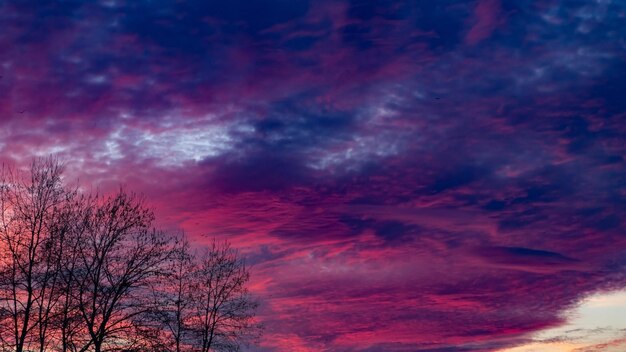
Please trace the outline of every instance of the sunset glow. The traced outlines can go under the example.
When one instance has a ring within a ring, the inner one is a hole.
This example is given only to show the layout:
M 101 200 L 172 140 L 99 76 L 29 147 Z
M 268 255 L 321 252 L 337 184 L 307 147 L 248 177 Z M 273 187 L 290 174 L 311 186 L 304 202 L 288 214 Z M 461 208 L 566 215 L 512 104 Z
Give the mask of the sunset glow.
M 248 350 L 259 352 L 334 351 L 447 352 L 617 352 L 626 350 L 626 98 L 626 2 L 621 0 L 564 1 L 446 0 L 421 1 L 365 0 L 92 0 L 0 0 L 0 162 L 27 168 L 33 157 L 54 155 L 64 162 L 66 183 L 109 195 L 122 187 L 143 195 L 161 230 L 187 234 L 197 248 L 224 238 L 241 251 L 251 268 L 250 290 L 260 301 L 258 318 L 265 328 L 259 343 Z

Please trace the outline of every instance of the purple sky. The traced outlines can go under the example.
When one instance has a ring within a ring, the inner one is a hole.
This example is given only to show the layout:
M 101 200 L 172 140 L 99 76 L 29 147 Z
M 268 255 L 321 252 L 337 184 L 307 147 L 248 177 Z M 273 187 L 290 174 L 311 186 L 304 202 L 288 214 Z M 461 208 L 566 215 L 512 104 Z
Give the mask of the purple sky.
M 567 313 L 586 296 L 626 288 L 626 236 L 623 219 L 626 213 L 626 2 L 615 0 L 575 1 L 453 1 L 157 0 L 47 1 L 0 1 L 0 157 L 4 162 L 26 164 L 33 156 L 55 154 L 67 161 L 69 178 L 106 191 L 122 184 L 145 195 L 165 229 L 184 230 L 200 244 L 216 236 L 229 239 L 246 254 L 253 265 L 252 290 L 264 300 L 259 314 L 267 329 L 257 351 L 495 351 L 530 343 L 535 333 L 567 323 Z

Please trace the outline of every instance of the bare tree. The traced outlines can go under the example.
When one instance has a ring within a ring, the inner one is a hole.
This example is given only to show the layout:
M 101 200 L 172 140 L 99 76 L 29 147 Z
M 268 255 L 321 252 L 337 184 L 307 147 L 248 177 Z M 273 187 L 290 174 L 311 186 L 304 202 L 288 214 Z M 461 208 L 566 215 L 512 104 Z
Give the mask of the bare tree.
M 182 242 L 180 254 L 175 258 L 170 282 L 174 286 L 164 292 L 162 290 L 156 297 L 161 299 L 157 305 L 161 320 L 170 339 L 169 351 L 197 351 L 201 352 L 218 351 L 239 351 L 242 345 L 255 339 L 260 334 L 260 325 L 255 322 L 255 311 L 258 304 L 249 294 L 246 286 L 250 276 L 249 271 L 239 253 L 226 242 L 220 243 L 214 240 L 209 248 L 201 249 L 192 254 L 188 242 Z
M 65 190 L 61 192 L 64 198 L 56 207 L 46 226 L 48 235 L 42 251 L 41 269 L 36 278 L 39 290 L 36 307 L 37 325 L 36 333 L 38 349 L 41 352 L 53 349 L 59 342 L 59 336 L 56 329 L 60 326 L 56 324 L 60 309 L 64 306 L 68 292 L 64 284 L 64 274 L 63 267 L 68 257 L 72 256 L 73 243 L 78 242 L 81 223 L 79 217 L 84 205 L 84 197 L 80 196 L 76 190 Z
M 195 332 L 199 335 L 201 343 L 200 352 L 207 352 L 212 350 L 225 351 L 239 351 L 242 341 L 255 337 L 258 332 L 258 327 L 253 320 L 258 303 L 251 299 L 246 285 L 249 281 L 250 275 L 247 267 L 237 251 L 232 248 L 227 242 L 218 243 L 215 239 L 210 248 L 200 255 L 199 268 L 196 274 L 198 287 L 198 315 L 191 321 Z
M 7 167 L 3 169 L 0 188 L 0 244 L 4 252 L 0 266 L 0 301 L 4 319 L 0 333 L 0 341 L 3 347 L 19 352 L 26 350 L 35 350 L 44 351 L 47 345 L 47 331 L 50 314 L 59 296 L 57 289 L 58 258 L 53 249 L 58 247 L 58 238 L 67 230 L 67 226 L 58 226 L 66 213 L 68 203 L 76 196 L 76 192 L 64 188 L 61 179 L 62 165 L 53 158 L 34 160 L 28 177 L 21 177 L 20 173 Z
M 158 337 L 160 349 L 170 352 L 181 352 L 187 350 L 186 342 L 190 334 L 187 324 L 193 312 L 195 287 L 194 282 L 195 264 L 188 240 L 184 236 L 176 240 L 172 257 L 166 268 L 167 275 L 152 288 L 152 318 L 158 325 Z
M 50 319 L 50 323 L 54 331 L 57 342 L 51 349 L 62 352 L 77 351 L 78 347 L 83 345 L 85 341 L 80 339 L 81 326 L 82 326 L 75 293 L 78 289 L 77 273 L 81 270 L 80 253 L 80 246 L 84 244 L 85 233 L 93 206 L 93 197 L 80 196 L 70 203 L 67 215 L 60 221 L 60 226 L 69 226 L 69 231 L 62 232 L 58 242 L 58 246 L 55 250 L 58 256 L 58 289 L 60 296 Z
M 125 348 L 136 343 L 134 336 L 140 329 L 141 315 L 148 312 L 149 306 L 145 300 L 150 282 L 161 274 L 162 265 L 167 261 L 171 253 L 167 239 L 160 233 L 150 227 L 154 217 L 152 212 L 148 210 L 136 196 L 120 191 L 117 195 L 104 199 L 99 199 L 87 219 L 85 235 L 78 251 L 79 269 L 75 270 L 76 286 L 72 292 L 83 326 L 89 337 L 79 350 L 86 351 L 93 347 L 94 352 L 101 352 L 105 346 L 110 350 Z

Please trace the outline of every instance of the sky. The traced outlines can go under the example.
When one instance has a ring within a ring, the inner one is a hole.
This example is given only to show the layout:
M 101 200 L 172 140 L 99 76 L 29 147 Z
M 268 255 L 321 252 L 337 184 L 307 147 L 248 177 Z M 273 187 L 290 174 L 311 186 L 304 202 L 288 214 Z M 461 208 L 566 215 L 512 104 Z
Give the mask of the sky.
M 626 308 L 626 236 L 623 219 L 626 214 L 626 2 L 619 0 L 560 1 L 556 0 L 477 1 L 305 0 L 90 0 L 0 0 L 0 162 L 25 165 L 36 156 L 56 155 L 67 163 L 67 178 L 106 192 L 121 185 L 145 195 L 162 228 L 186 232 L 199 246 L 215 237 L 228 239 L 245 254 L 252 271 L 251 291 L 262 300 L 258 318 L 265 324 L 265 334 L 253 352 L 296 351 L 395 351 L 453 352 L 618 351 L 626 339 L 626 323 L 609 314 Z

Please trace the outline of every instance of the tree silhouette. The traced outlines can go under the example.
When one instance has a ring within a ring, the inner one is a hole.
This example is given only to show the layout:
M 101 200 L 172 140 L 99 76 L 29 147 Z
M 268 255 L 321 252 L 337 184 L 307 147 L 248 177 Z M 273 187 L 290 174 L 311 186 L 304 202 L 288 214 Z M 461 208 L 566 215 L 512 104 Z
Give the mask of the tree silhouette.
M 209 247 L 192 251 L 187 240 L 183 237 L 178 243 L 177 250 L 167 278 L 169 285 L 158 285 L 153 292 L 155 313 L 162 325 L 160 329 L 163 350 L 175 352 L 193 351 L 206 352 L 215 350 L 224 351 L 239 351 L 243 343 L 255 340 L 260 334 L 261 326 L 254 321 L 254 314 L 258 303 L 250 297 L 246 285 L 249 279 L 249 271 L 240 255 L 226 242 L 213 241 Z
M 256 301 L 251 298 L 246 288 L 250 273 L 239 254 L 226 243 L 213 242 L 209 248 L 194 247 L 187 239 L 176 237 L 155 229 L 153 225 L 155 217 L 139 197 L 122 189 L 112 196 L 84 194 L 63 184 L 63 166 L 53 158 L 35 160 L 26 174 L 4 166 L 0 175 L 0 351 L 38 351 L 87 352 L 152 350 L 157 351 L 235 351 L 259 334 L 259 326 L 255 321 Z
M 66 216 L 67 204 L 76 196 L 76 192 L 66 190 L 61 183 L 61 166 L 52 159 L 32 163 L 29 178 L 20 178 L 12 169 L 4 168 L 0 180 L 0 244 L 3 250 L 0 271 L 0 301 L 2 305 L 2 327 L 0 331 L 0 341 L 5 349 L 9 348 L 18 352 L 29 350 L 45 350 L 47 346 L 47 335 L 51 312 L 59 296 L 57 286 L 59 257 L 54 250 L 59 245 L 58 240 L 68 228 L 58 222 Z

